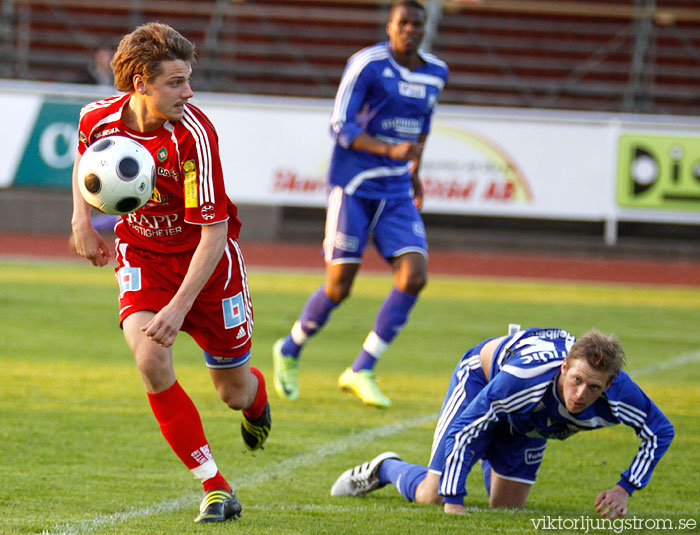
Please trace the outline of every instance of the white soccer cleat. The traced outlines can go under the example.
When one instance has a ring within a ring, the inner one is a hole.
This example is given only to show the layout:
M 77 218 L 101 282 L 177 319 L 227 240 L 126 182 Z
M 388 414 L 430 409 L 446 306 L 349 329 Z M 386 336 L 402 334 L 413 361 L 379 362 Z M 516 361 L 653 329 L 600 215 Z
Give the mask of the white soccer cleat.
M 362 496 L 385 485 L 380 485 L 379 470 L 381 463 L 388 459 L 402 460 L 395 452 L 385 452 L 365 463 L 352 468 L 344 472 L 336 481 L 333 485 L 330 492 L 331 496 L 341 496 L 345 497 L 356 496 Z

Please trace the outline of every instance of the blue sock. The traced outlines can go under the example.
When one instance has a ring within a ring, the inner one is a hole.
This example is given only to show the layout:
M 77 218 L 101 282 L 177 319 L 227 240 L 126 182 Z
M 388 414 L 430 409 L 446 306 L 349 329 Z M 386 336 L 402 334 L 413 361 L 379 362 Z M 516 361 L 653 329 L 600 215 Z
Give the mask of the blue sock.
M 297 321 L 292 329 L 291 334 L 286 337 L 281 349 L 282 354 L 298 358 L 300 353 L 301 348 L 308 337 L 313 336 L 327 321 L 331 311 L 339 305 L 327 297 L 322 285 L 309 297 Z
M 295 358 L 299 358 L 299 354 L 302 346 L 296 344 L 293 340 L 290 334 L 285 337 L 284 342 L 281 348 L 281 353 L 286 356 L 290 356 Z
M 406 323 L 410 312 L 417 300 L 418 296 L 405 293 L 393 287 L 391 291 L 382 304 L 377 314 L 372 332 L 366 339 L 361 352 L 357 356 L 352 366 L 353 371 L 357 372 L 362 369 L 373 369 L 377 361 Z
M 363 349 L 358 355 L 354 361 L 352 365 L 352 370 L 356 372 L 363 369 L 373 370 L 376 364 L 378 359 L 373 356 Z
M 395 459 L 387 459 L 380 464 L 379 476 L 381 485 L 389 483 L 393 484 L 397 489 L 401 495 L 409 501 L 414 501 L 416 490 L 420 482 L 424 480 L 428 472 L 428 468 L 424 466 L 411 464 L 406 462 Z

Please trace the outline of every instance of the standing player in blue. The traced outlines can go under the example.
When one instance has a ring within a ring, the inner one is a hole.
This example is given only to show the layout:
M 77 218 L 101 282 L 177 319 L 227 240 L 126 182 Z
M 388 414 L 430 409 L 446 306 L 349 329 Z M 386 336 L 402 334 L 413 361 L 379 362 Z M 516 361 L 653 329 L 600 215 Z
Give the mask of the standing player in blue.
M 544 455 L 547 439 L 565 439 L 579 431 L 596 429 L 623 423 L 633 428 L 641 442 L 638 452 L 617 483 L 611 489 L 600 492 L 595 500 L 596 512 L 612 519 L 626 515 L 628 498 L 633 492 L 646 486 L 656 465 L 667 450 L 674 436 L 674 429 L 669 420 L 622 369 L 624 354 L 617 339 L 592 330 L 578 340 L 562 329 L 524 329 L 502 337 L 488 339 L 466 352 L 453 373 L 435 431 L 430 461 L 427 467 L 403 462 L 394 452 L 386 452 L 365 463 L 344 472 L 332 486 L 331 496 L 360 496 L 391 482 L 407 500 L 425 504 L 444 504 L 445 513 L 463 513 L 466 478 L 474 464 L 480 459 L 491 507 L 523 507 Z
M 298 398 L 298 368 L 301 349 L 307 340 L 323 327 L 332 311 L 348 296 L 362 260 L 362 255 L 370 233 L 380 253 L 392 267 L 395 285 L 378 311 L 373 329 L 367 337 L 358 356 L 339 378 L 339 388 L 357 395 L 365 404 L 388 408 L 392 403 L 379 389 L 375 381 L 374 370 L 377 361 L 407 321 L 410 312 L 427 280 L 427 246 L 424 227 L 419 211 L 422 205 L 422 188 L 419 176 L 419 165 L 438 95 L 446 83 L 449 71 L 444 62 L 419 50 L 424 31 L 425 13 L 423 6 L 416 1 L 400 1 L 392 6 L 386 30 L 390 40 L 357 52 L 348 62 L 338 89 L 332 116 L 331 132 L 336 141 L 328 174 L 330 187 L 324 244 L 326 280 L 310 297 L 288 336 L 277 341 L 273 347 L 274 385 L 281 398 L 292 400 Z

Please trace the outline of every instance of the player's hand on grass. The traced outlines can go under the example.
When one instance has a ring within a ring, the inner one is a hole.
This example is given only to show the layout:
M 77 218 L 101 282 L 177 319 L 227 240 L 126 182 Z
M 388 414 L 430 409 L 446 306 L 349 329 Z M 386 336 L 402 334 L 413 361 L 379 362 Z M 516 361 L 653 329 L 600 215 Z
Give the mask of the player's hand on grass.
M 186 314 L 178 307 L 169 304 L 162 308 L 141 330 L 152 340 L 163 347 L 168 347 L 172 346 L 181 327 Z
M 111 255 L 109 247 L 105 241 L 95 229 L 91 225 L 88 227 L 74 227 L 72 235 L 69 240 L 69 246 L 79 255 L 87 259 L 95 266 L 103 266 L 108 263 Z
M 465 510 L 463 505 L 459 504 L 451 503 L 444 503 L 444 512 L 448 514 L 458 514 L 462 515 L 466 514 Z
M 619 485 L 617 485 L 611 489 L 603 491 L 598 495 L 595 501 L 596 511 L 601 516 L 612 519 L 625 516 L 627 513 L 627 503 L 629 496 L 626 490 Z

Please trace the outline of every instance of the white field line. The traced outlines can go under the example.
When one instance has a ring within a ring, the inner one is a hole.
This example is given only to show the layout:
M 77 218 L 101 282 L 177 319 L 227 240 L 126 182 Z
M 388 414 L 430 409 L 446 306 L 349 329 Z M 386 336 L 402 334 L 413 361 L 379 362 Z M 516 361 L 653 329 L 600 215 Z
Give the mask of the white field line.
M 652 374 L 661 371 L 680 366 L 700 361 L 700 350 L 696 350 L 670 359 L 662 360 L 656 363 L 638 369 L 634 369 L 628 372 L 631 377 L 635 377 Z
M 416 427 L 436 419 L 437 414 L 424 415 L 352 434 L 328 443 L 320 445 L 310 452 L 301 454 L 284 462 L 276 470 L 256 473 L 233 480 L 235 490 L 260 484 L 302 467 L 317 463 L 325 458 L 356 447 L 361 447 L 372 441 L 399 433 L 409 428 Z M 191 492 L 176 498 L 123 511 L 98 516 L 72 524 L 57 526 L 50 530 L 44 530 L 41 535 L 75 535 L 89 533 L 99 529 L 113 527 L 137 519 L 164 513 L 169 513 L 196 506 L 202 493 Z

